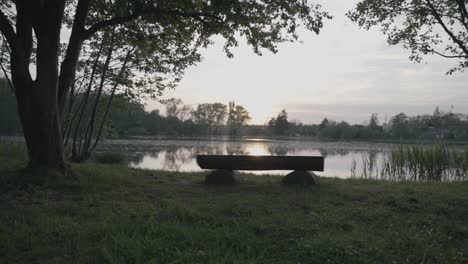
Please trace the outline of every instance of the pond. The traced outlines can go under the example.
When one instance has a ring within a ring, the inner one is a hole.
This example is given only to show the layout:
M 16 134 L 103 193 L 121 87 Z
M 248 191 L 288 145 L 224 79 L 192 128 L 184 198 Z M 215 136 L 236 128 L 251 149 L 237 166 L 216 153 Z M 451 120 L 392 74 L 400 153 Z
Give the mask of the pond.
M 320 156 L 325 156 L 325 171 L 316 173 L 323 176 L 346 178 L 352 177 L 353 171 L 358 175 L 362 170 L 364 160 L 370 160 L 378 165 L 387 153 L 398 146 L 398 144 L 361 142 L 330 142 L 287 140 L 256 138 L 235 139 L 223 138 L 214 138 L 210 139 L 184 139 L 172 140 L 168 139 L 156 140 L 106 140 L 101 146 L 99 151 L 117 151 L 128 154 L 131 167 L 147 169 L 189 172 L 190 171 L 202 171 L 196 163 L 196 155 L 200 154 L 235 155 L 257 155 Z M 254 174 L 269 174 L 284 175 L 290 171 L 255 171 Z

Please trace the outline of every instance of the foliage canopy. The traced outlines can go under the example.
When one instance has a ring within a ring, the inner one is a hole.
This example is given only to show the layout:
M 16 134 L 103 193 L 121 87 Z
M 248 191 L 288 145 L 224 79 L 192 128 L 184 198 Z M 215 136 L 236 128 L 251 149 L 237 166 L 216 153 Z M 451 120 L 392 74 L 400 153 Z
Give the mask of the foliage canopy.
M 468 67 L 468 0 L 382 0 L 378 1 L 370 0 L 364 0 L 359 2 L 354 10 L 348 13 L 349 18 L 360 26 L 366 29 L 370 29 L 372 27 L 379 26 L 388 39 L 388 43 L 391 45 L 403 44 L 403 46 L 411 51 L 410 59 L 417 62 L 421 61 L 425 55 L 433 54 L 452 59 L 457 61 L 457 65 L 448 71 L 449 74 Z

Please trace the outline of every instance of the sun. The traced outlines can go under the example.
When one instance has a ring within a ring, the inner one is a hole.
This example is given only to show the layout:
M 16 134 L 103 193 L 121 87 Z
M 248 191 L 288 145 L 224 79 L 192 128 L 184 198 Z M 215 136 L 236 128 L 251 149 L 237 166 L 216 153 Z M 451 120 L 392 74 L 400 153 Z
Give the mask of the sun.
M 249 112 L 251 118 L 252 118 L 249 122 L 250 125 L 263 125 L 268 122 L 269 119 L 275 114 L 271 108 L 271 106 L 264 103 L 252 102 L 246 102 L 245 105 L 246 108 Z

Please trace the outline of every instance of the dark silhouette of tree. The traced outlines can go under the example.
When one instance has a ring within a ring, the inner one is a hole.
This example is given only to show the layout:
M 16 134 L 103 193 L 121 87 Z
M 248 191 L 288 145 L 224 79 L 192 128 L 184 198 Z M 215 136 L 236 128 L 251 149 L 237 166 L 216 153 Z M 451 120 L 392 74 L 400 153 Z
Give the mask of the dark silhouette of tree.
M 377 113 L 373 113 L 371 116 L 370 120 L 369 121 L 369 126 L 371 129 L 375 129 L 379 128 L 380 125 L 379 122 Z
M 440 111 L 438 106 L 437 106 L 434 111 L 432 117 L 433 117 L 431 121 L 432 121 L 431 124 L 433 127 L 440 128 L 442 125 L 442 115 L 441 111 Z
M 411 51 L 410 59 L 417 62 L 421 61 L 424 55 L 433 54 L 458 61 L 458 65 L 447 72 L 450 74 L 457 70 L 462 70 L 468 66 L 468 15 L 467 8 L 468 4 L 466 0 L 382 0 L 378 1 L 370 0 L 362 0 L 353 11 L 349 12 L 348 16 L 361 27 L 368 29 L 375 26 L 380 25 L 382 31 L 388 38 L 389 45 L 403 44 L 403 46 Z
M 208 127 L 208 134 L 211 135 L 213 126 L 215 128 L 223 123 L 225 118 L 227 114 L 227 106 L 223 104 L 219 103 L 214 103 L 212 104 L 207 103 L 203 104 L 199 104 L 196 109 L 192 112 L 192 116 L 194 120 L 194 122 L 198 124 L 205 125 Z
M 230 101 L 228 105 L 229 109 L 228 110 L 228 115 L 227 124 L 229 128 L 229 133 L 232 135 L 237 135 L 241 127 L 247 124 L 247 122 L 252 119 L 249 115 L 249 113 L 244 107 L 240 105 L 236 105 L 234 101 Z
M 237 37 L 242 35 L 259 55 L 264 48 L 276 53 L 278 43 L 297 40 L 298 26 L 302 25 L 309 30 L 319 32 L 324 18 L 330 18 L 319 7 L 300 0 L 248 1 L 146 1 L 134 0 L 100 1 L 83 0 L 69 1 L 62 0 L 28 1 L 1 0 L 0 5 L 0 31 L 2 35 L 2 49 L 8 49 L 7 53 L 2 53 L 1 68 L 11 80 L 11 86 L 15 93 L 29 156 L 29 168 L 42 170 L 55 169 L 65 172 L 67 168 L 63 151 L 62 126 L 64 108 L 74 82 L 80 56 L 86 43 L 110 28 L 125 28 L 128 36 L 139 35 L 135 42 L 130 44 L 138 46 L 153 41 L 153 47 L 163 48 L 168 47 L 175 52 L 179 51 L 198 56 L 198 49 L 211 44 L 210 36 L 220 35 L 226 40 L 225 49 L 228 56 L 232 56 L 230 48 L 237 45 Z M 151 70 L 151 64 L 144 58 L 151 58 L 162 62 L 153 48 L 147 49 L 143 47 L 140 54 L 153 54 L 157 56 L 143 56 L 140 62 L 140 71 Z M 59 43 L 62 29 L 70 29 L 70 36 L 67 43 Z M 183 69 L 189 65 L 183 64 L 172 65 L 176 69 Z M 35 65 L 36 78 L 30 72 L 30 65 Z M 157 76 L 153 76 L 153 85 L 159 89 Z M 168 42 L 157 42 L 158 37 L 164 37 Z M 129 91 L 128 95 L 141 93 L 141 91 Z
M 321 130 L 322 129 L 323 129 L 329 126 L 330 123 L 328 119 L 326 118 L 324 118 L 321 122 L 319 126 Z
M 169 100 L 168 100 L 164 103 L 166 107 L 166 116 L 169 117 L 174 117 L 178 118 L 179 116 L 179 114 L 183 105 L 183 101 L 180 99 L 171 99 Z
M 288 128 L 285 135 L 317 137 L 319 139 L 348 140 L 389 139 L 425 139 L 468 140 L 468 115 L 459 113 L 445 112 L 436 107 L 433 113 L 424 115 L 408 116 L 402 113 L 390 118 L 389 124 L 384 128 L 379 125 L 375 126 L 370 124 L 379 124 L 376 114 L 373 118 L 375 122 L 368 120 L 367 125 L 357 124 L 352 125 L 344 121 L 336 122 L 326 118 L 320 124 L 304 124 L 297 122 L 288 122 Z M 184 119 L 179 117 L 161 115 L 158 110 L 147 112 L 143 104 L 122 94 L 116 94 L 109 109 L 108 118 L 103 124 L 102 138 L 113 138 L 135 136 L 205 136 L 211 133 L 207 124 L 191 116 Z M 9 89 L 7 80 L 0 79 L 0 135 L 18 135 L 22 133 L 18 116 L 13 114 L 16 110 L 16 105 L 12 93 Z M 242 134 L 251 136 L 278 135 L 275 131 L 277 118 L 275 117 L 266 126 L 258 125 L 243 125 Z M 228 123 L 215 125 L 219 130 L 214 133 L 226 135 L 231 133 L 231 128 Z M 103 104 L 98 107 L 96 120 L 100 123 L 103 117 L 107 105 Z M 75 97 L 78 106 L 83 99 L 85 94 L 80 94 Z M 109 94 L 105 93 L 100 97 L 104 102 L 108 102 Z M 89 97 L 90 102 L 95 102 L 96 94 L 92 93 Z M 87 107 L 94 107 L 92 103 Z
M 390 131 L 393 137 L 400 138 L 406 138 L 410 137 L 410 133 L 409 120 L 407 115 L 403 113 L 401 113 L 391 118 L 390 123 L 391 130 Z
M 269 121 L 268 126 L 272 129 L 274 134 L 279 135 L 286 135 L 289 128 L 289 124 L 287 112 L 284 108 L 277 116 L 276 118 L 273 118 Z

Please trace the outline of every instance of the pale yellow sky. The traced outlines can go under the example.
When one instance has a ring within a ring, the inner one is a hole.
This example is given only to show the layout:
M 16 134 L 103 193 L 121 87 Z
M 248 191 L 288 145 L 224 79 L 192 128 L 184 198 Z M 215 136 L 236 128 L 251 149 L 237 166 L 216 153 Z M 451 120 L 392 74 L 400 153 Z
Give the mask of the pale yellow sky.
M 339 121 L 344 120 L 354 123 L 361 123 L 369 118 L 372 112 L 378 112 L 381 120 L 403 111 L 410 114 L 431 113 L 436 106 L 448 111 L 452 104 L 456 112 L 468 112 L 468 73 L 457 73 L 451 76 L 444 75 L 457 62 L 436 57 L 430 57 L 420 64 L 415 64 L 408 60 L 409 51 L 400 47 L 388 46 L 385 38 L 378 30 L 367 31 L 360 29 L 346 18 L 344 14 L 354 6 L 357 0 L 329 0 L 323 1 L 323 7 L 332 13 L 334 19 L 325 23 L 324 28 L 320 35 L 304 31 L 301 35 L 302 42 L 281 45 L 278 55 L 265 52 L 263 56 L 256 56 L 244 42 L 234 51 L 235 58 L 231 59 L 226 58 L 222 51 L 222 42 L 216 38 L 216 44 L 203 51 L 204 59 L 200 64 L 189 69 L 176 90 L 165 92 L 165 98 L 180 98 L 186 103 L 194 106 L 199 103 L 212 102 L 221 102 L 227 104 L 231 99 L 245 107 L 250 111 L 254 123 L 262 124 L 285 107 L 291 118 L 307 123 L 316 123 L 325 117 Z M 148 102 L 148 108 L 153 109 L 162 107 L 154 102 Z

